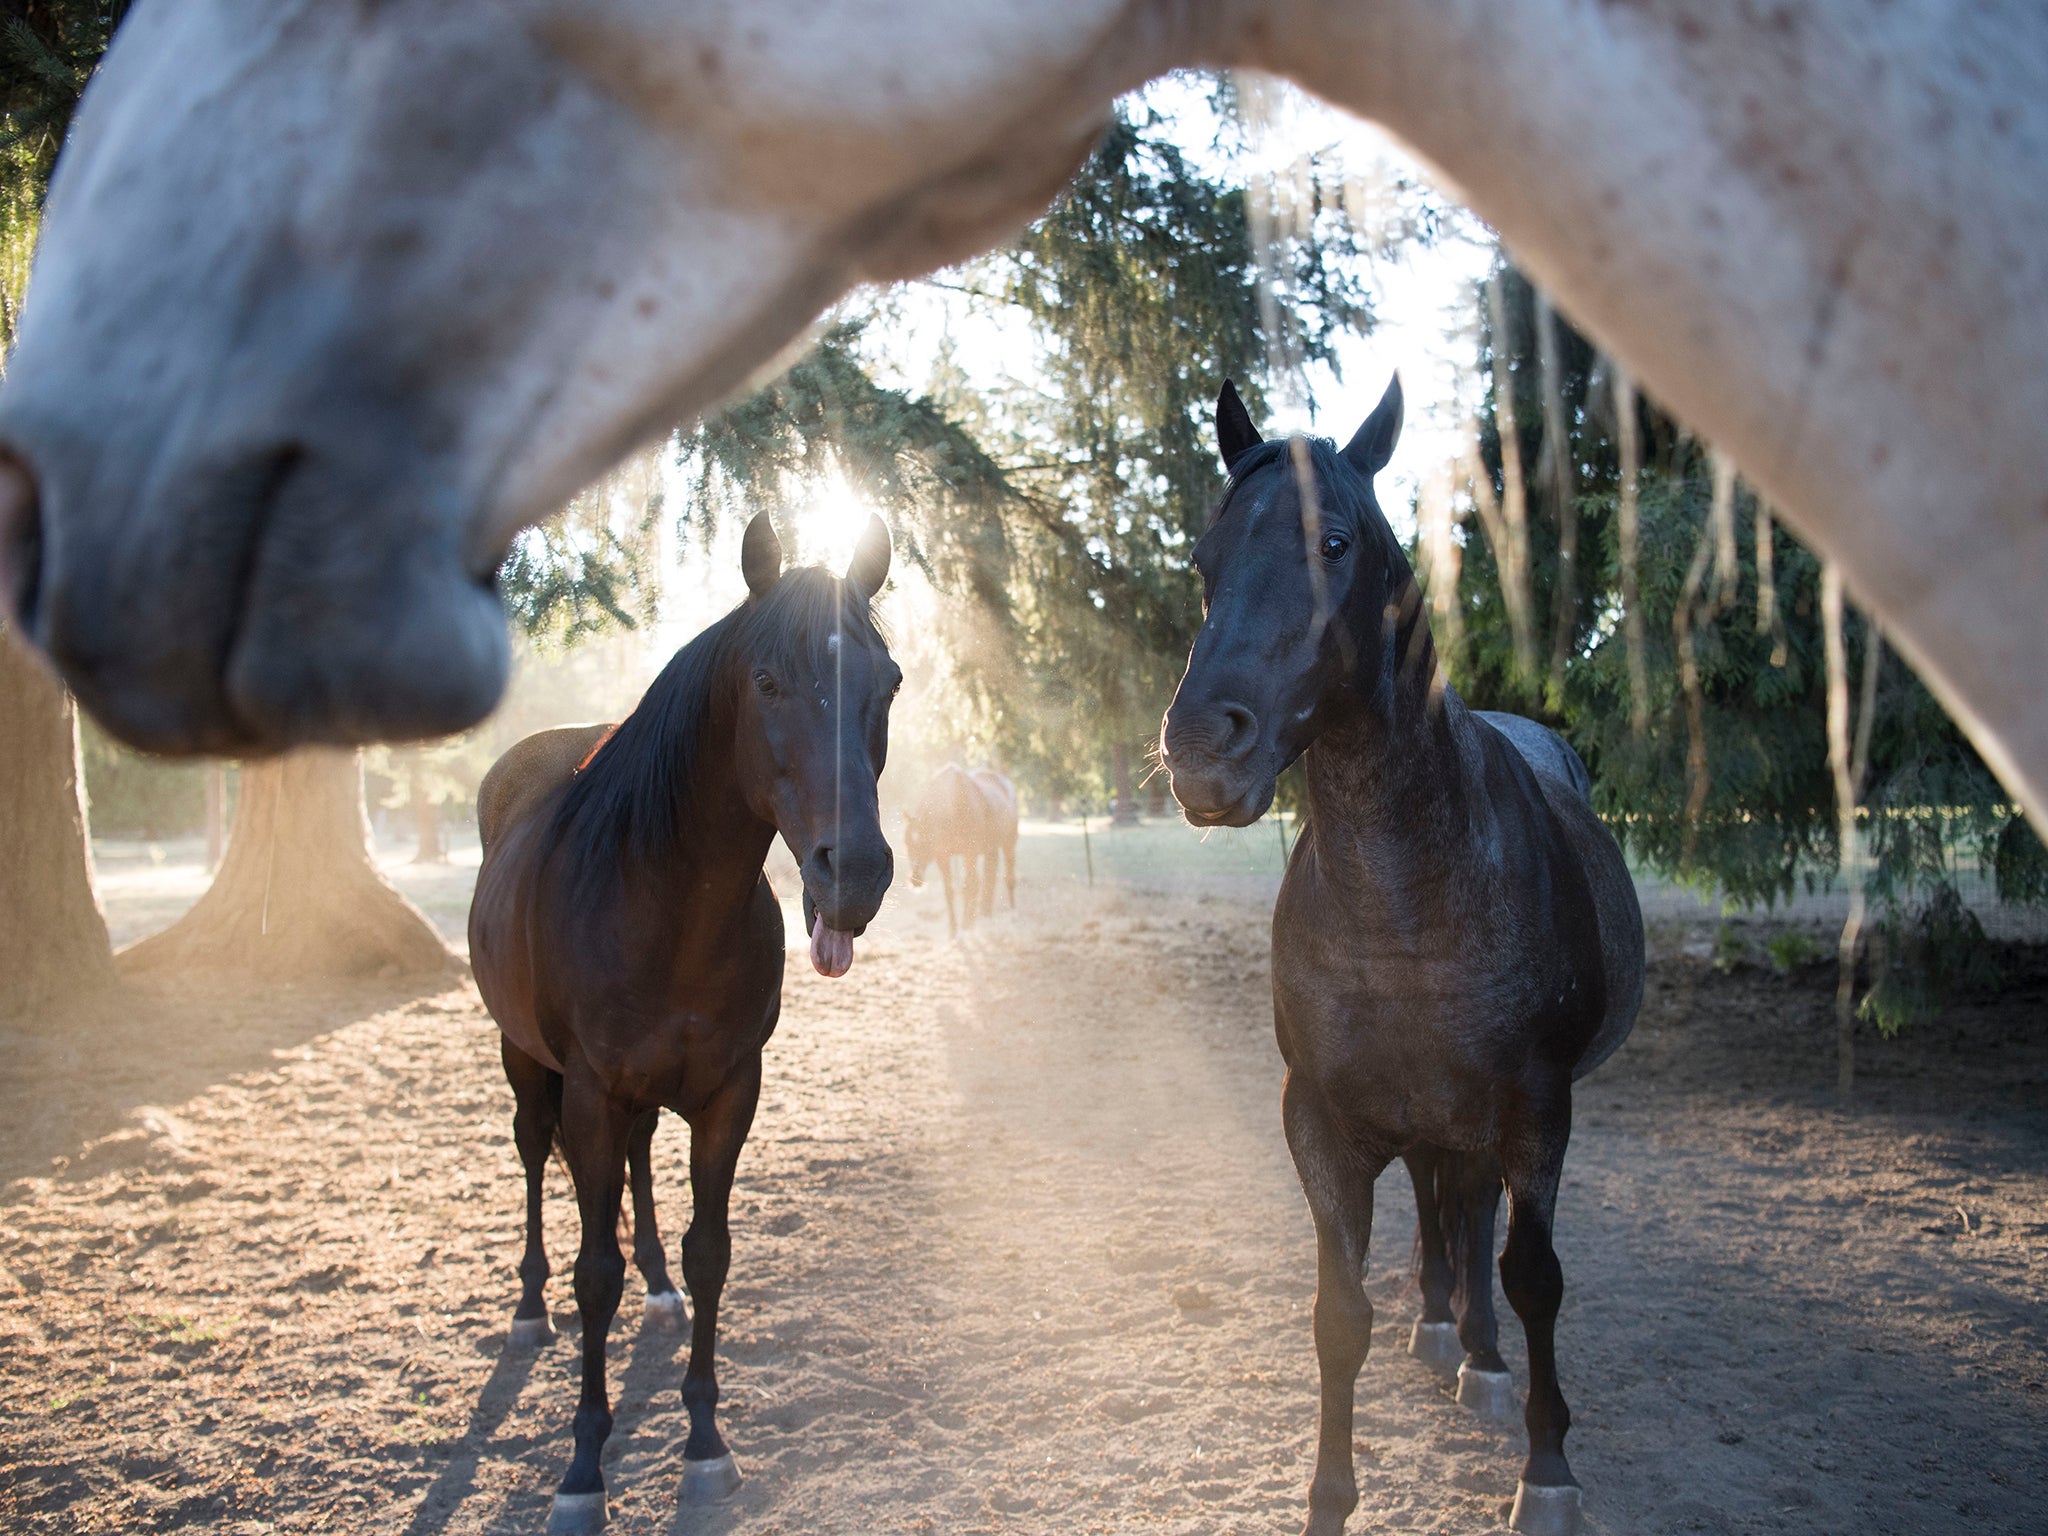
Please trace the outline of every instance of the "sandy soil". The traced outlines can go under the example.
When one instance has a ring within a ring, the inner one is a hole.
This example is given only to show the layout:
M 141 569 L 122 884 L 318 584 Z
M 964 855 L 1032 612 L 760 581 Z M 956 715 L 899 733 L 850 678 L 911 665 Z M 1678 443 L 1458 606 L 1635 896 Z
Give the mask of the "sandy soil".
M 637 1331 L 637 1303 L 613 1334 L 616 1428 L 606 1461 L 615 1531 L 636 1533 L 1278 1531 L 1299 1528 L 1314 1426 L 1311 1231 L 1279 1133 L 1261 908 L 1240 895 L 1087 888 L 1027 874 L 1020 913 L 948 945 L 935 893 L 896 900 L 841 984 L 795 966 L 755 1135 L 742 1164 L 722 1366 L 727 1431 L 749 1480 L 721 1510 L 680 1510 L 680 1340 Z M 492 1029 L 467 987 L 420 999 L 393 988 L 224 997 L 190 989 L 126 998 L 12 1041 L 0 1105 L 0 1497 L 0 1524 L 13 1531 L 538 1532 L 569 1449 L 574 1335 L 537 1354 L 507 1352 L 520 1197 Z M 1715 972 L 1696 933 L 1665 929 L 1637 1039 L 1584 1089 L 1559 1220 L 1569 1292 L 1559 1336 L 1591 1531 L 2040 1531 L 2048 1494 L 2048 974 L 2023 967 L 1999 1002 L 1895 1045 L 1865 1048 L 1866 1094 L 1853 1114 L 1832 1108 L 1828 973 Z M 1476 1422 L 1402 1349 L 1415 1304 L 1407 1273 L 1413 1204 L 1398 1166 L 1381 1185 L 1372 1287 L 1381 1322 L 1361 1384 L 1359 1531 L 1492 1532 L 1503 1523 L 1521 1460 L 1521 1433 Z M 657 1144 L 670 1245 L 686 1220 L 685 1130 L 671 1123 Z M 551 1297 L 567 1330 L 574 1218 L 558 1173 Z

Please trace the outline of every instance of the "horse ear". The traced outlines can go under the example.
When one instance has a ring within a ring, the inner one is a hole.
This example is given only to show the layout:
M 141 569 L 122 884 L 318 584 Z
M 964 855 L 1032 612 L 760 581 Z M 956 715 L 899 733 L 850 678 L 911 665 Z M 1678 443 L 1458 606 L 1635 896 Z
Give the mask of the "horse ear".
M 784 558 L 782 545 L 774 530 L 770 514 L 764 510 L 750 521 L 743 536 L 742 553 L 742 571 L 751 595 L 757 598 L 764 596 L 776 583 L 780 575 Z
M 1216 410 L 1216 427 L 1220 453 L 1227 473 L 1234 472 L 1237 463 L 1245 453 L 1263 441 L 1231 381 L 1227 377 L 1219 393 Z
M 1396 372 L 1378 405 L 1342 451 L 1342 456 L 1356 470 L 1369 479 L 1380 471 L 1391 459 L 1402 429 L 1404 409 L 1400 380 Z
M 845 581 L 859 591 L 864 598 L 870 599 L 881 589 L 890 569 L 892 554 L 891 536 L 888 527 L 879 516 L 871 514 L 845 573 Z

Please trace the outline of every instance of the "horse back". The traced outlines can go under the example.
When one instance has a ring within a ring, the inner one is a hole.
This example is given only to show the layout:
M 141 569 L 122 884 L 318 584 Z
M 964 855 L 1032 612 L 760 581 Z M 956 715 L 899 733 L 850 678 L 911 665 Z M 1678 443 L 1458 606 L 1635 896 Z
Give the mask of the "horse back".
M 987 840 L 990 803 L 978 779 L 957 763 L 949 763 L 932 775 L 920 797 L 915 816 L 937 857 L 971 856 L 983 850 Z
M 568 781 L 614 727 L 610 722 L 554 727 L 526 736 L 505 752 L 485 775 L 478 789 L 477 808 L 480 842 L 487 855 L 507 830 L 529 815 L 551 792 Z
M 1644 930 L 1636 888 L 1616 839 L 1590 806 L 1590 776 L 1575 751 L 1555 732 L 1523 717 L 1488 713 L 1481 716 L 1531 769 L 1541 800 L 1556 825 L 1564 854 L 1574 862 L 1585 883 L 1595 927 L 1602 974 L 1604 1011 L 1593 1036 L 1572 1068 L 1573 1080 L 1585 1077 L 1615 1052 L 1630 1034 L 1641 1004 L 1645 971 Z
M 1018 803 L 1014 786 L 1005 776 L 988 767 L 972 770 L 969 777 L 983 797 L 987 812 L 987 826 L 995 842 L 1007 846 L 1015 842 L 1018 832 Z
M 1470 710 L 1471 718 L 1490 727 L 1507 741 L 1537 773 L 1561 779 L 1573 789 L 1580 799 L 1590 804 L 1592 782 L 1583 761 L 1572 747 L 1554 730 L 1526 717 L 1502 712 Z

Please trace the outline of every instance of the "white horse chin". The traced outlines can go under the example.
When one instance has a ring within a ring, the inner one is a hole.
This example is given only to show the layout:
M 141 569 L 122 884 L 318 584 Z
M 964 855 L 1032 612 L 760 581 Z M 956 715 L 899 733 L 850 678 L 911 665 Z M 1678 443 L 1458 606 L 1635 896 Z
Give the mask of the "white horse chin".
M 814 925 L 811 933 L 810 954 L 814 967 L 820 975 L 835 979 L 847 974 L 853 963 L 854 935 L 831 928 L 820 919 Z

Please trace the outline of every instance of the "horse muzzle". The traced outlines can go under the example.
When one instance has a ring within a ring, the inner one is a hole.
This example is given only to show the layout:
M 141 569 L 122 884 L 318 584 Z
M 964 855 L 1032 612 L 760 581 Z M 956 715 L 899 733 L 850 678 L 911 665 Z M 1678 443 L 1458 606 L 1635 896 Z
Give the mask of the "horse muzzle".
M 1189 823 L 1201 827 L 1225 826 L 1242 827 L 1256 822 L 1269 809 L 1275 795 L 1276 779 L 1272 774 L 1246 775 L 1240 772 L 1216 773 L 1212 766 L 1197 767 L 1181 763 L 1170 763 L 1171 790 Z
M 1161 738 L 1162 760 L 1169 773 L 1172 792 L 1191 824 L 1199 826 L 1245 826 L 1257 820 L 1272 803 L 1277 775 L 1270 768 L 1270 754 L 1260 750 L 1258 717 L 1248 706 L 1228 701 L 1186 708 L 1178 700 L 1165 721 Z
M 305 744 L 419 739 L 448 734 L 475 722 L 496 702 L 509 668 L 509 648 L 492 573 L 467 568 L 459 519 L 429 498 L 406 511 L 325 455 L 291 443 L 250 443 L 172 467 L 164 485 L 144 493 L 137 465 L 93 464 L 16 420 L 0 453 L 0 607 L 47 656 L 79 699 L 115 736 L 154 752 L 259 755 Z
M 884 842 L 877 854 L 824 845 L 814 849 L 801 866 L 807 921 L 821 921 L 837 931 L 859 936 L 876 916 L 894 876 L 893 856 Z

